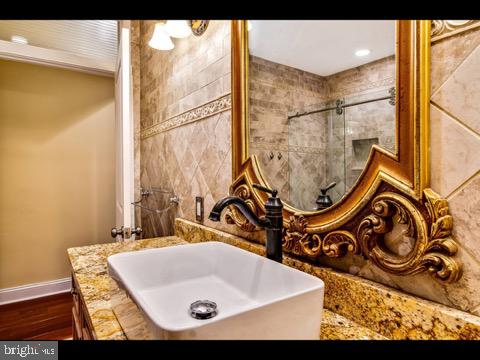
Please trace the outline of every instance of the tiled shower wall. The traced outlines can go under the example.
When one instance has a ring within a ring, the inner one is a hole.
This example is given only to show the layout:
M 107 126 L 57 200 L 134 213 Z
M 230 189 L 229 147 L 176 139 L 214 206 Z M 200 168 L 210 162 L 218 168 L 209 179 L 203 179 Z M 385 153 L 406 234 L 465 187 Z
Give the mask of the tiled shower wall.
M 388 150 L 395 151 L 395 108 L 386 100 L 345 108 L 341 116 L 332 111 L 329 115 L 329 138 L 326 173 L 328 181 L 334 181 L 338 184 L 330 192 L 333 202 L 338 201 L 356 181 L 364 167 L 364 163 L 368 155 L 363 151 L 370 151 L 371 144 L 375 143 Z M 395 57 L 391 56 L 367 64 L 332 75 L 327 78 L 330 92 L 330 99 L 342 99 L 346 104 L 361 101 L 388 96 L 388 90 L 395 85 Z
M 444 304 L 480 315 L 480 159 L 478 155 L 480 148 L 480 30 L 473 30 L 441 40 L 432 46 L 431 155 L 432 188 L 448 199 L 451 212 L 454 218 L 454 235 L 460 246 L 458 257 L 464 264 L 464 274 L 459 282 L 449 285 L 438 284 L 427 274 L 406 277 L 394 276 L 377 269 L 369 262 L 353 256 L 335 260 L 322 259 L 322 263 Z M 230 112 L 227 110 L 192 123 L 142 138 L 140 142 L 141 152 L 141 185 L 147 187 L 151 185 L 169 187 L 181 195 L 181 202 L 174 215 L 193 221 L 193 196 L 205 196 L 207 213 L 215 200 L 227 194 L 231 178 L 230 127 Z M 147 118 L 142 121 L 142 134 L 146 132 L 148 124 L 164 121 L 162 108 L 176 106 L 165 101 L 161 107 L 159 98 L 167 93 L 178 92 L 196 82 L 197 101 L 193 101 L 183 111 L 209 100 L 209 96 L 215 97 L 223 91 L 229 92 L 230 62 L 230 25 L 228 21 L 211 21 L 205 35 L 199 38 L 194 37 L 176 42 L 176 50 L 166 53 L 147 48 L 146 42 L 151 34 L 153 23 L 149 22 L 142 24 L 140 47 L 141 84 L 140 88 L 142 112 Z M 157 218 L 142 213 L 146 238 L 172 230 L 162 230 Z M 222 229 L 234 234 L 241 234 L 235 226 L 214 223 L 205 220 L 205 225 Z M 212 93 L 208 84 L 221 78 L 226 79 L 222 91 Z M 209 74 L 211 81 L 199 82 L 199 74 Z M 208 52 L 217 54 L 216 60 L 206 61 Z M 263 235 L 260 231 L 255 235 L 259 241 Z M 225 68 L 219 66 L 225 57 Z M 175 102 L 180 103 L 182 98 L 176 98 Z M 188 91 L 183 97 L 189 96 Z M 178 112 L 182 111 L 179 104 Z
M 306 115 L 288 120 L 288 115 L 335 106 L 335 99 L 343 99 L 346 104 L 389 95 L 388 90 L 395 85 L 395 57 L 392 56 L 325 77 L 320 76 L 254 56 L 250 56 L 249 78 L 250 145 L 252 154 L 257 155 L 270 185 L 278 189 L 281 197 L 298 209 L 313 210 L 315 206 L 315 200 L 320 193 L 320 189 L 333 180 L 338 184 L 329 192 L 333 200 L 337 201 L 356 180 L 360 174 L 363 164 L 355 156 L 358 152 L 354 145 L 365 139 L 376 139 L 378 144 L 387 149 L 394 150 L 394 124 L 395 108 L 384 101 L 361 105 L 344 109 L 344 114 L 338 115 L 333 111 Z
M 395 107 L 389 104 L 389 100 L 383 100 L 350 107 L 344 109 L 344 129 L 346 182 L 345 187 L 347 191 L 355 182 L 363 169 L 368 154 L 363 154 L 363 146 L 367 152 L 373 142 L 388 150 L 395 151 Z M 331 99 L 342 98 L 346 104 L 389 96 L 389 89 L 395 86 L 395 56 L 386 58 L 335 74 L 328 77 L 329 88 L 331 92 Z M 340 163 L 334 157 L 330 157 L 329 169 L 334 172 Z M 335 148 L 336 141 L 331 141 L 328 147 Z
M 280 198 L 289 200 L 290 180 L 295 181 L 293 177 L 289 179 L 290 147 L 307 142 L 313 146 L 312 151 L 318 150 L 317 146 L 325 146 L 320 136 L 325 133 L 325 123 L 318 121 L 321 116 L 312 116 L 304 123 L 304 127 L 313 131 L 297 131 L 298 138 L 289 138 L 289 122 L 286 115 L 296 109 L 301 109 L 326 99 L 328 92 L 326 80 L 320 76 L 291 67 L 276 63 L 254 56 L 250 56 L 249 69 L 249 104 L 250 126 L 250 145 L 251 153 L 257 156 L 263 168 L 271 187 L 278 189 Z M 323 182 L 323 179 L 318 179 L 324 171 L 314 171 L 323 167 L 321 160 L 310 161 L 299 153 L 293 159 L 297 159 L 297 170 L 311 168 L 310 175 L 314 175 L 316 181 Z M 308 176 L 297 176 L 299 181 L 312 179 Z

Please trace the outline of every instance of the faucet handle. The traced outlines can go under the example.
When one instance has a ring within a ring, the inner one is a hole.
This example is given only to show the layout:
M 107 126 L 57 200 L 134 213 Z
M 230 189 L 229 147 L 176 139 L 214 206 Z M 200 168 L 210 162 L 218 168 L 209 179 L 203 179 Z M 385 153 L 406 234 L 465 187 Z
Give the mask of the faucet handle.
M 278 193 L 279 192 L 275 189 L 270 189 L 261 185 L 257 184 L 252 184 L 253 187 L 257 189 L 266 193 L 268 193 L 272 195 L 272 197 L 276 197 Z
M 320 189 L 322 194 L 325 195 L 327 191 L 331 189 L 336 186 L 336 182 L 333 182 L 331 183 L 324 188 Z

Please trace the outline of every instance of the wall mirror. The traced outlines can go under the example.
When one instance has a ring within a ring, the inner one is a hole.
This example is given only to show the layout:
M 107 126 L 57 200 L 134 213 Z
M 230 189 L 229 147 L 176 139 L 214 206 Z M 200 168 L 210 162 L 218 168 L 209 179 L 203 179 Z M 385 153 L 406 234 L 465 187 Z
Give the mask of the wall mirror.
M 461 275 L 461 265 L 453 258 L 458 248 L 451 236 L 452 222 L 447 202 L 429 188 L 428 137 L 429 117 L 430 21 L 416 20 L 361 20 L 335 21 L 331 20 L 253 21 L 232 21 L 232 152 L 233 182 L 230 189 L 231 194 L 242 197 L 257 214 L 262 215 L 267 195 L 251 186 L 255 183 L 277 189 L 283 202 L 284 250 L 292 255 L 314 261 L 324 256 L 335 258 L 349 253 L 367 258 L 383 270 L 398 275 L 408 275 L 426 271 L 442 283 L 456 281 Z M 259 231 L 234 209 L 229 209 L 225 219 L 247 231 Z M 402 226 L 402 236 L 390 236 L 392 228 Z M 408 251 L 398 251 L 400 244 L 408 244 Z

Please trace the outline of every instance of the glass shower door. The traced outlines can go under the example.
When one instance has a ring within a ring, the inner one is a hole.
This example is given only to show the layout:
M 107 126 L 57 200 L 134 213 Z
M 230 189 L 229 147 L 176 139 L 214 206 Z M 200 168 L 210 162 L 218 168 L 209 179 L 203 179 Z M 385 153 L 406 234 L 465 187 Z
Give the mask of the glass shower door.
M 383 90 L 372 91 L 366 94 L 351 96 L 346 99 L 347 104 L 355 104 L 355 105 L 344 108 L 345 122 L 345 152 L 346 174 L 346 190 L 348 191 L 355 183 L 365 167 L 370 152 L 373 145 L 378 145 L 387 150 L 395 152 L 395 107 L 389 98 L 389 89 L 381 89 Z M 388 99 L 379 100 L 386 97 Z
M 324 187 L 333 182 L 337 184 L 327 192 L 330 196 L 334 204 L 346 193 L 346 174 L 345 151 L 345 110 L 339 111 L 334 109 L 327 112 L 328 135 L 326 151 L 326 163 L 325 180 L 321 187 Z M 329 103 L 327 107 L 334 107 L 337 105 L 337 101 L 344 101 L 342 98 Z

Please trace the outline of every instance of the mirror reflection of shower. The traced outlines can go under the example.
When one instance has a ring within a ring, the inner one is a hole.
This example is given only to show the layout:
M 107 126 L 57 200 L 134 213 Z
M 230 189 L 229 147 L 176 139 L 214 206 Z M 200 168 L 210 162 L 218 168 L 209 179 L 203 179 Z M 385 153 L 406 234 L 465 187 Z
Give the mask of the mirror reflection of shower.
M 248 76 L 249 154 L 257 157 L 264 178 L 270 187 L 278 189 L 281 200 L 299 210 L 322 210 L 335 204 L 353 187 L 363 170 L 372 146 L 376 145 L 387 151 L 395 152 L 395 113 L 396 55 L 395 20 L 251 20 L 251 26 L 248 30 L 248 45 L 249 49 Z
M 365 167 L 372 145 L 378 145 L 392 152 L 395 152 L 395 88 L 391 88 L 359 96 L 350 96 L 292 111 L 288 117 L 288 130 L 289 150 L 288 154 L 289 192 L 289 203 L 297 208 L 313 210 L 321 210 L 340 200 L 354 184 Z M 336 184 L 327 190 L 324 194 L 321 190 L 334 182 Z M 323 195 L 328 196 L 329 202 Z M 322 202 L 319 206 L 319 198 Z

